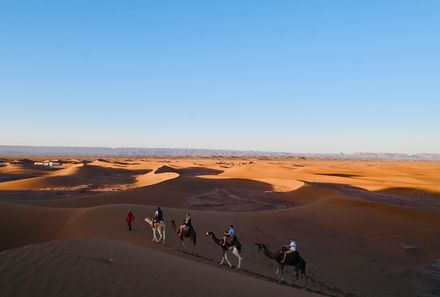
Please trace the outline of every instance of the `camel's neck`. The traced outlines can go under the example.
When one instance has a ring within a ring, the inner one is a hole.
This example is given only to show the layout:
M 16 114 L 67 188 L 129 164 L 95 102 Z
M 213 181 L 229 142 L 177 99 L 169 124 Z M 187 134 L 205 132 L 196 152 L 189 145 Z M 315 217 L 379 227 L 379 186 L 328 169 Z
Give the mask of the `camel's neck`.
M 221 244 L 221 240 L 217 238 L 215 234 L 212 232 L 211 235 L 211 237 L 216 244 L 220 246 Z
M 276 253 L 274 253 L 267 249 L 265 245 L 263 245 L 263 252 L 267 257 L 272 259 L 277 260 L 278 256 Z
M 178 230 L 178 229 L 175 223 L 175 221 L 171 221 L 171 222 L 172 227 L 177 234 Z

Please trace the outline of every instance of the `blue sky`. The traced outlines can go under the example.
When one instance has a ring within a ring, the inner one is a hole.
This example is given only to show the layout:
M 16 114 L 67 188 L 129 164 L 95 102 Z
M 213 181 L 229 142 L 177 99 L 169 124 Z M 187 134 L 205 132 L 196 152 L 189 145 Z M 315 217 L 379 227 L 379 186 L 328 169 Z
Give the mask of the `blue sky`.
M 135 147 L 168 147 L 261 150 L 296 152 L 425 152 L 440 153 L 440 1 L 210 1 L 0 1 L 0 144 Z

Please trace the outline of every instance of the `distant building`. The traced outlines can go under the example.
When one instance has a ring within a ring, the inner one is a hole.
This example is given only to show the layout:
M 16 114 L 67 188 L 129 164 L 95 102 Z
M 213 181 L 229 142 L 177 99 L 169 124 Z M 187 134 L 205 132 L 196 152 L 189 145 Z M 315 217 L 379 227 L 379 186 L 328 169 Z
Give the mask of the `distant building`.
M 55 167 L 63 165 L 57 160 L 51 161 L 47 160 L 49 161 L 39 162 L 34 162 L 34 165 L 38 166 L 42 166 Z

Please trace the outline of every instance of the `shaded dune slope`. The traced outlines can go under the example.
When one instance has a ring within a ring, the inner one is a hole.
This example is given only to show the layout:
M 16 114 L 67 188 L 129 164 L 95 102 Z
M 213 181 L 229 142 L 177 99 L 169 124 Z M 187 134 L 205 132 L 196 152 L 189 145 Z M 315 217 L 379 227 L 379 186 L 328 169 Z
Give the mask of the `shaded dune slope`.
M 170 179 L 166 179 L 155 184 L 150 185 L 119 192 L 112 192 L 83 197 L 78 197 L 59 200 L 37 202 L 41 205 L 55 206 L 90 207 L 104 204 L 127 203 L 132 203 L 148 205 L 158 205 L 191 209 L 205 209 L 231 211 L 248 211 L 284 208 L 307 203 L 317 199 L 318 196 L 308 195 L 312 189 L 288 192 L 274 192 L 271 184 L 261 182 L 252 180 L 240 179 L 208 179 L 191 176 L 171 176 Z M 318 194 L 327 190 L 317 190 Z
M 319 295 L 307 292 L 293 291 L 289 288 L 242 275 L 232 273 L 182 258 L 143 248 L 122 242 L 103 240 L 81 240 L 77 241 L 56 241 L 22 248 L 6 252 L 0 254 L 0 285 L 2 289 L 0 296 L 141 296 L 185 296 L 192 297 L 201 296 L 227 296 L 234 292 L 244 296 L 266 296 L 273 294 L 280 296 L 286 296 L 311 297 Z
M 327 198 L 299 207 L 261 212 L 248 212 L 244 213 L 222 212 L 191 211 L 194 225 L 198 234 L 198 254 L 208 261 L 220 261 L 221 249 L 205 236 L 205 232 L 212 231 L 220 235 L 230 222 L 236 225 L 238 234 L 243 245 L 243 269 L 269 277 L 274 278 L 275 263 L 267 259 L 255 249 L 255 242 L 263 242 L 274 251 L 286 242 L 289 235 L 294 234 L 300 243 L 302 256 L 306 259 L 311 280 L 311 288 L 336 296 L 346 296 L 351 293 L 355 296 L 386 296 L 385 292 L 391 290 L 399 292 L 398 296 L 413 296 L 419 293 L 411 283 L 420 279 L 415 271 L 431 264 L 437 259 L 440 242 L 435 235 L 440 233 L 440 212 L 435 210 L 417 209 L 361 200 L 354 200 L 342 194 L 333 194 Z M 181 256 L 183 254 L 173 251 L 178 239 L 169 226 L 169 220 L 174 219 L 179 223 L 187 209 L 164 208 L 166 222 L 168 226 L 168 248 L 151 243 L 151 231 L 142 219 L 153 214 L 155 207 L 149 206 L 120 204 L 85 208 L 57 209 L 1 204 L 2 211 L 14 212 L 17 216 L 6 217 L 6 221 L 1 222 L 1 234 L 20 234 L 15 241 L 15 246 L 54 239 L 77 239 L 98 238 L 123 241 L 172 254 Z M 128 208 L 134 212 L 136 217 L 133 232 L 127 232 L 124 220 Z M 417 246 L 417 252 L 408 252 L 403 249 L 404 244 Z M 33 233 L 41 228 L 49 230 L 37 236 Z M 287 275 L 288 282 L 292 282 L 292 275 Z M 231 256 L 230 260 L 236 264 L 236 259 Z M 1 248 L 14 247 L 10 244 Z M 368 281 L 364 278 L 368 271 Z M 192 245 L 187 242 L 189 250 Z
M 107 185 L 122 184 L 130 184 L 135 182 L 137 175 L 144 174 L 152 170 L 147 169 L 139 170 L 129 170 L 120 168 L 104 167 L 89 165 L 76 164 L 64 169 L 57 171 L 52 175 L 40 177 L 17 180 L 17 181 L 6 182 L 0 183 L 0 190 L 34 190 L 60 188 L 67 188 L 77 186 L 86 186 L 90 185 L 96 187 Z

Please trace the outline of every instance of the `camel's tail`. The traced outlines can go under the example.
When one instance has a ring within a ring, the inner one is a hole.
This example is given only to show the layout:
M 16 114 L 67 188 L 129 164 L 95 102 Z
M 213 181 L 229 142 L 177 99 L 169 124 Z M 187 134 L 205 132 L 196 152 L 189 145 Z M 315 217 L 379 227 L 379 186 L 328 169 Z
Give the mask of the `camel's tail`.
M 193 241 L 194 247 L 196 245 L 197 241 L 197 234 L 193 228 Z
M 242 246 L 240 242 L 239 243 L 238 239 L 235 239 L 235 240 L 234 244 L 240 254 L 242 251 Z

